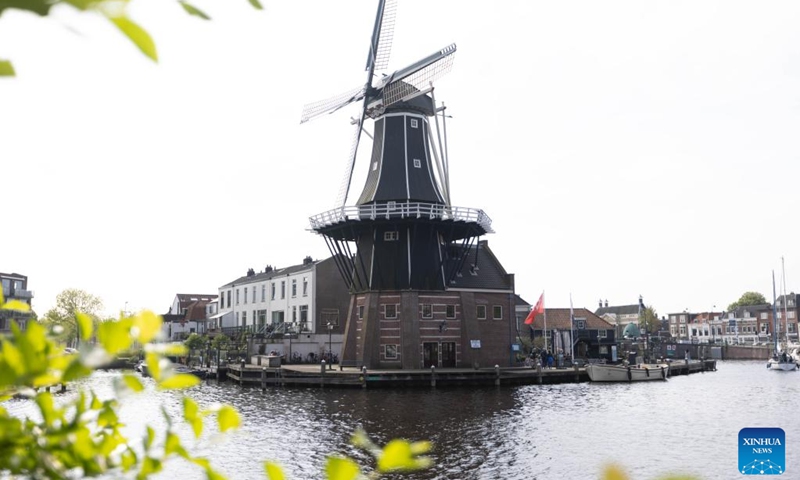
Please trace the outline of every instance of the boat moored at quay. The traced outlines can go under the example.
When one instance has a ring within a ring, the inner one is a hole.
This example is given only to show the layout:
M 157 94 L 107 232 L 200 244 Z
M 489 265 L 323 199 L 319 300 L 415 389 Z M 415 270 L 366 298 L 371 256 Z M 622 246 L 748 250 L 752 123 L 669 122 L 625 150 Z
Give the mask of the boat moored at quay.
M 591 382 L 624 382 L 666 380 L 670 373 L 670 364 L 649 364 L 627 365 L 617 365 L 591 364 L 586 366 L 586 371 Z

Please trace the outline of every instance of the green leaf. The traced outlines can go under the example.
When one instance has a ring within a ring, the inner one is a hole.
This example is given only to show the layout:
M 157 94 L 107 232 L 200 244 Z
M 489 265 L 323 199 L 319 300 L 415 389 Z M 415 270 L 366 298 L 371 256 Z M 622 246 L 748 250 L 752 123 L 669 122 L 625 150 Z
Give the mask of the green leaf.
M 46 426 L 51 426 L 57 417 L 57 414 L 54 408 L 54 402 L 51 394 L 47 392 L 43 392 L 38 394 L 35 399 L 36 403 L 39 408 Z
M 163 467 L 161 460 L 155 458 L 149 457 L 145 457 L 142 463 L 142 467 L 138 475 L 137 474 L 137 479 L 143 479 L 148 478 L 149 475 L 160 472 Z
M 137 458 L 136 454 L 132 449 L 128 448 L 125 452 L 122 453 L 121 460 L 121 466 L 126 473 L 128 471 L 137 464 Z
M 129 374 L 125 374 L 122 378 L 126 386 L 130 389 L 135 392 L 140 392 L 145 389 L 141 382 L 138 378 L 134 376 Z
M 132 345 L 133 341 L 130 334 L 131 321 L 123 319 L 124 320 L 109 321 L 103 322 L 99 325 L 97 337 L 104 348 L 109 354 L 114 354 L 127 349 Z
M 149 34 L 141 27 L 126 17 L 122 16 L 108 18 L 113 23 L 149 58 L 157 62 L 157 53 L 155 44 Z
M 28 312 L 31 310 L 30 306 L 26 303 L 19 300 L 10 300 L 3 304 L 0 309 L 4 310 L 8 310 L 20 312 Z
M 417 470 L 427 468 L 432 464 L 432 460 L 427 457 L 416 457 L 415 450 L 420 451 L 420 446 L 413 449 L 410 443 L 404 440 L 392 440 L 384 447 L 383 452 L 378 461 L 378 470 L 383 473 L 390 472 Z
M 154 353 L 148 352 L 145 356 L 145 361 L 147 366 L 148 374 L 157 381 L 160 381 L 161 379 L 160 356 Z
M 192 15 L 197 16 L 201 18 L 206 20 L 210 20 L 210 17 L 202 11 L 185 1 L 180 1 L 181 6 L 183 7 L 185 11 Z
M 155 438 L 155 432 L 153 428 L 148 425 L 146 428 L 147 433 L 147 437 L 144 441 L 145 451 L 147 451 L 152 445 Z
M 249 3 L 255 8 L 261 10 L 263 10 L 263 7 L 259 1 L 260 0 L 249 0 Z
M 145 310 L 136 315 L 133 320 L 133 324 L 136 328 L 137 338 L 141 343 L 146 343 L 151 341 L 161 330 L 163 321 L 162 317 L 150 311 Z
M 188 397 L 183 397 L 184 411 L 184 419 L 191 425 L 196 438 L 199 438 L 202 433 L 203 427 L 203 420 L 198 414 L 198 404 Z
M 266 475 L 269 480 L 285 480 L 285 476 L 282 470 L 278 464 L 267 461 L 263 463 L 264 465 Z
M 76 312 L 75 316 L 78 324 L 80 337 L 81 339 L 86 340 L 90 339 L 92 335 L 93 331 L 93 322 L 91 317 L 81 312 Z
M 0 359 L 2 359 L 5 366 L 10 367 L 13 372 L 18 376 L 22 376 L 25 371 L 25 366 L 23 360 L 23 356 L 17 347 L 12 343 L 2 339 L 2 351 L 3 355 Z
M 327 460 L 325 470 L 328 480 L 353 480 L 359 477 L 360 471 L 358 464 L 354 461 L 348 458 L 342 457 L 330 456 Z
M 168 432 L 165 443 L 165 457 L 174 453 L 184 458 L 188 458 L 188 454 L 181 444 L 178 436 L 171 432 Z
M 92 370 L 84 365 L 76 355 L 73 360 L 66 369 L 63 375 L 62 380 L 66 382 L 72 381 L 81 378 L 89 376 L 92 372 Z
M 192 387 L 197 385 L 200 383 L 200 379 L 196 376 L 191 374 L 176 374 L 160 382 L 159 387 L 163 389 L 182 389 Z
M 220 431 L 224 432 L 230 429 L 239 427 L 241 423 L 241 419 L 236 409 L 228 405 L 223 405 L 219 410 L 217 414 L 218 423 Z
M 7 60 L 0 60 L 0 76 L 15 76 L 15 71 L 11 62 Z M 4 300 L 0 296 L 0 305 L 2 305 Z
M 0 0 L 0 15 L 7 8 L 14 8 L 33 12 L 43 16 L 48 15 L 50 9 L 54 3 L 54 2 L 46 0 Z

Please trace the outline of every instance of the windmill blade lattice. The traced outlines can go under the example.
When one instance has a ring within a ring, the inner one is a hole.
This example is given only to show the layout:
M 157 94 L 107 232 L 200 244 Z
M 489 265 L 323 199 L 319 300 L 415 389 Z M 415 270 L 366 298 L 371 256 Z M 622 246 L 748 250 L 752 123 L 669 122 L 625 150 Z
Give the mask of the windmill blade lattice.
M 432 82 L 450 71 L 452 67 L 456 50 L 456 45 L 452 44 L 438 52 L 390 76 L 390 83 L 382 89 L 383 106 L 387 107 L 400 101 L 407 96 L 425 88 Z
M 311 103 L 304 106 L 301 116 L 301 124 L 306 122 L 320 115 L 327 113 L 331 113 L 349 104 L 362 99 L 366 91 L 366 86 L 362 86 L 327 99 Z
M 348 158 L 348 160 L 336 200 L 335 207 L 344 207 L 347 200 L 357 153 L 362 129 L 365 116 L 363 109 L 361 115 L 356 127 Z
M 388 65 L 392 47 L 394 26 L 396 18 L 397 6 L 396 0 L 387 0 L 384 5 L 379 29 L 379 40 L 375 49 L 374 66 L 374 70 L 380 71 L 385 69 Z M 369 70 L 369 61 L 366 69 Z

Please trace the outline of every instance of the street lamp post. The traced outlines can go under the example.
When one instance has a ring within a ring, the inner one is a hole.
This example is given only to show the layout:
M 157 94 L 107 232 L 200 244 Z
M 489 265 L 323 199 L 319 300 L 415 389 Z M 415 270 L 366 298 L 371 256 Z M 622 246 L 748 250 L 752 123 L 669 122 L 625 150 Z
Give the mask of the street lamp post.
M 329 362 L 328 361 L 329 370 L 332 370 L 333 357 L 332 350 L 332 336 L 333 324 L 329 322 L 327 323 L 327 327 L 329 334 L 329 354 L 328 358 Z
M 296 323 L 291 321 L 290 326 L 290 331 L 288 332 L 289 342 L 289 355 L 288 362 L 291 363 L 293 359 L 292 352 L 292 342 L 293 332 L 295 331 L 295 327 Z

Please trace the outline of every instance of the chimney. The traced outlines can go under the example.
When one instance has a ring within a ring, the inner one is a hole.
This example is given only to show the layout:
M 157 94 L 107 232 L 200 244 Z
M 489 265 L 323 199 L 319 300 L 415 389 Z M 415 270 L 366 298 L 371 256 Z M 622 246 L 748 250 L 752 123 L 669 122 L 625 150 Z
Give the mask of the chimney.
M 303 260 L 303 265 L 308 265 L 314 262 L 311 256 L 306 256 Z
M 608 308 L 608 301 L 606 298 L 605 303 L 605 308 Z
M 265 268 L 264 273 L 268 273 L 273 271 L 273 267 L 271 265 L 267 265 Z
M 249 268 L 247 272 L 247 277 L 254 276 L 255 274 L 255 272 L 253 268 Z

